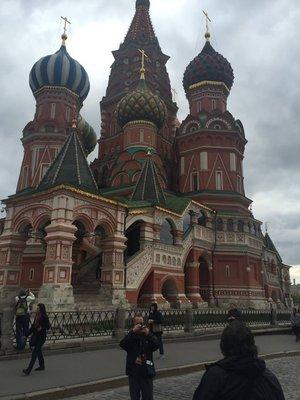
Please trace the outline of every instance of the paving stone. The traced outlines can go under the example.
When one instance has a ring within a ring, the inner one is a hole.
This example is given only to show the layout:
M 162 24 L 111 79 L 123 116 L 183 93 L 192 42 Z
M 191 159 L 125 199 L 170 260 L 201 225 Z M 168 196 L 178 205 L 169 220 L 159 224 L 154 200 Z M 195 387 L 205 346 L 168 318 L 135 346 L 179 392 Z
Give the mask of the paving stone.
M 194 392 L 200 381 L 202 374 L 200 372 L 182 376 L 156 380 L 154 383 L 154 400 L 160 400 L 175 399 L 182 400 L 191 400 Z M 288 357 L 280 359 L 268 360 L 267 363 L 268 368 L 275 373 L 281 384 L 285 394 L 286 400 L 300 400 L 300 356 L 296 357 Z M 128 386 L 117 389 L 109 390 L 105 392 L 96 393 L 69 398 L 69 400 L 129 400 Z

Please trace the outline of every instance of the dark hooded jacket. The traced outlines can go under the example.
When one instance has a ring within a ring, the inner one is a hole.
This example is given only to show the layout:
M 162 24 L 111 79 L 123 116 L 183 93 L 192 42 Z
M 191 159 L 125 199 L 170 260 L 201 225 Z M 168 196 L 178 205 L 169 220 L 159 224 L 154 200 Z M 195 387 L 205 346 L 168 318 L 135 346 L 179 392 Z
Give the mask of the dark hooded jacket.
M 143 354 L 147 360 L 153 361 L 153 352 L 160 348 L 156 337 L 150 332 L 148 336 L 131 331 L 120 341 L 120 347 L 127 352 L 126 365 L 126 375 L 135 376 L 140 376 L 144 373 L 141 367 L 135 363 L 136 358 Z
M 264 360 L 255 357 L 233 356 L 221 360 L 207 367 L 207 370 L 194 394 L 193 400 L 284 400 L 284 395 L 279 382 L 274 374 L 266 368 Z

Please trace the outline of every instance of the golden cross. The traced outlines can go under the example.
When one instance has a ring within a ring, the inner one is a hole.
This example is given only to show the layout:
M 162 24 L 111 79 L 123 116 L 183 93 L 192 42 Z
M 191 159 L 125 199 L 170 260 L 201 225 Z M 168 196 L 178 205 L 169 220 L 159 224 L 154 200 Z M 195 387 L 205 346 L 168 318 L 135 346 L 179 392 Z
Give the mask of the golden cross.
M 70 24 L 72 23 L 69 21 L 68 21 L 67 17 L 62 17 L 61 15 L 61 19 L 64 20 L 64 35 L 66 35 L 67 27 L 67 23 Z
M 207 33 L 209 31 L 209 27 L 208 22 L 211 22 L 211 20 L 208 15 L 208 13 L 203 10 L 203 14 L 205 15 L 206 21 L 206 27 Z
M 173 100 L 176 104 L 176 97 L 178 93 L 177 93 L 176 89 L 172 88 L 171 90 L 173 94 Z
M 145 79 L 145 57 L 149 59 L 148 55 L 147 55 L 143 49 L 138 49 L 138 51 L 142 54 L 141 67 L 140 71 L 141 75 L 140 79 Z
M 210 37 L 209 28 L 209 22 L 211 22 L 211 20 L 208 15 L 208 13 L 203 10 L 203 14 L 205 15 L 206 21 L 206 30 L 205 37 L 208 41 Z

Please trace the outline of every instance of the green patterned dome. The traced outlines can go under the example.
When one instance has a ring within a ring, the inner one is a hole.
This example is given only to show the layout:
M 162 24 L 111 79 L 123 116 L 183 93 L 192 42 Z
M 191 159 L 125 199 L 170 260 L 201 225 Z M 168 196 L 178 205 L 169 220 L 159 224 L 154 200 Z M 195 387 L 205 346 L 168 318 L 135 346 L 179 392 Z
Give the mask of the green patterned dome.
M 119 102 L 117 106 L 116 113 L 120 126 L 124 127 L 127 123 L 140 120 L 148 121 L 154 123 L 159 128 L 163 127 L 167 112 L 165 104 L 159 96 L 153 94 L 148 88 L 144 79 L 141 79 L 136 89 L 124 96 Z

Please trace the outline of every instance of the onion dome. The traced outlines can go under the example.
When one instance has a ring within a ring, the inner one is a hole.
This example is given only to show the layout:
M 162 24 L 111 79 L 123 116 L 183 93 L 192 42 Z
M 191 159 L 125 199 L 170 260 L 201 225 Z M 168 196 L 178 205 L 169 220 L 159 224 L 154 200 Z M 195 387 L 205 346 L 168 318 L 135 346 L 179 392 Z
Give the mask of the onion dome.
M 88 123 L 80 114 L 78 117 L 78 130 L 80 134 L 84 149 L 87 154 L 89 154 L 93 151 L 96 146 L 97 142 L 97 136 L 93 128 Z
M 199 83 L 203 81 L 212 81 L 224 83 L 229 90 L 231 89 L 234 80 L 234 76 L 232 68 L 229 62 L 220 54 L 216 52 L 208 40 L 207 40 L 200 54 L 191 61 L 185 71 L 183 81 L 183 85 L 186 92 L 189 90 L 190 86 Z M 208 35 L 207 39 L 210 37 Z
M 45 86 L 59 86 L 67 88 L 78 95 L 82 103 L 89 93 L 90 87 L 89 78 L 87 73 L 81 64 L 70 56 L 67 51 L 63 40 L 63 43 L 59 50 L 54 54 L 43 57 L 35 63 L 31 70 L 29 77 L 29 82 L 32 92 L 34 93 Z
M 153 94 L 146 84 L 144 77 L 142 76 L 136 89 L 130 92 L 120 100 L 117 106 L 116 113 L 118 121 L 121 127 L 124 127 L 127 123 L 140 120 L 154 123 L 158 129 L 162 127 L 166 118 L 167 110 L 164 101 L 158 96 Z

